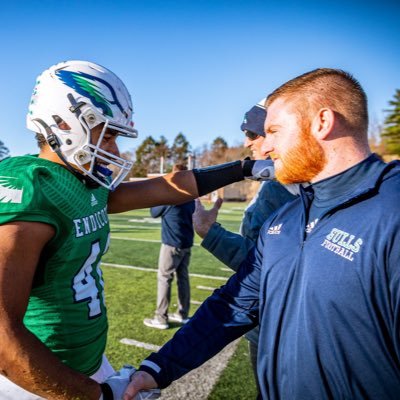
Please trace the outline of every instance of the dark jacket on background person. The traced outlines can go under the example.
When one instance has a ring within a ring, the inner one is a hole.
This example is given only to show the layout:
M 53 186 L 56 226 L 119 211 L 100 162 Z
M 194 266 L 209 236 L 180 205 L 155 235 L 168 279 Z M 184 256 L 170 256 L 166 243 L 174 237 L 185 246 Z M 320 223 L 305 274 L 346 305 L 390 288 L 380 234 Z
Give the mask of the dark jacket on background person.
M 192 217 L 195 207 L 194 201 L 190 201 L 184 204 L 169 206 L 162 206 L 152 207 L 150 210 L 151 216 L 154 218 L 162 217 L 162 243 L 177 248 L 188 248 L 193 246 L 194 230 L 193 231 Z

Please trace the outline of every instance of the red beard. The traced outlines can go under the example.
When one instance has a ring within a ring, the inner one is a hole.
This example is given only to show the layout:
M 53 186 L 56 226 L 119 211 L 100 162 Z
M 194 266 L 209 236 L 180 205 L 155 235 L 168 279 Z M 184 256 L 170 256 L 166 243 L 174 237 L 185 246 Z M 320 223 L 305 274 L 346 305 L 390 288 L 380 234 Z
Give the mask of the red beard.
M 276 179 L 283 184 L 291 184 L 296 183 L 309 182 L 318 174 L 322 171 L 326 163 L 326 158 L 322 147 L 312 135 L 308 126 L 308 130 L 303 128 L 297 143 L 289 150 L 285 154 L 281 154 L 278 158 L 280 159 L 281 165 L 280 167 L 275 169 Z

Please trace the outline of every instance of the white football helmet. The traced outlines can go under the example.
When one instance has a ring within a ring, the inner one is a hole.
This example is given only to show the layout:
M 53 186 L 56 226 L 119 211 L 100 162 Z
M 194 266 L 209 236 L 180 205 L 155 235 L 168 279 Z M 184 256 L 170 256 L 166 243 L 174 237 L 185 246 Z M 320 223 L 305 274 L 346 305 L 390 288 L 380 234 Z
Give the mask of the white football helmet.
M 70 170 L 78 168 L 83 175 L 96 183 L 112 190 L 121 182 L 132 167 L 132 162 L 123 158 L 102 150 L 100 146 L 104 135 L 107 129 L 111 129 L 114 133 L 131 138 L 137 138 L 137 131 L 133 128 L 132 115 L 133 110 L 130 94 L 121 80 L 111 71 L 97 64 L 84 61 L 67 61 L 53 66 L 43 72 L 37 79 L 29 107 L 27 118 L 27 128 L 43 135 L 53 151 L 57 153 Z M 92 143 L 91 129 L 104 122 L 103 129 L 97 143 Z M 104 164 L 111 165 L 112 171 Z M 110 178 L 113 171 L 115 178 Z

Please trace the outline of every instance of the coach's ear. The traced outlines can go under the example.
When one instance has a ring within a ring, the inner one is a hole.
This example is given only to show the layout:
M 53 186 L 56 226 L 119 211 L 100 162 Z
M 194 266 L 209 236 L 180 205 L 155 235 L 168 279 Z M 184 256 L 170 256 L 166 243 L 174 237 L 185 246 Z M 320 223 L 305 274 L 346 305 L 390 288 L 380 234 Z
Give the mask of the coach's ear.
M 311 132 L 316 139 L 323 140 L 327 140 L 329 136 L 332 131 L 335 124 L 335 114 L 332 109 L 326 108 L 321 108 L 315 115 L 312 121 L 311 126 Z

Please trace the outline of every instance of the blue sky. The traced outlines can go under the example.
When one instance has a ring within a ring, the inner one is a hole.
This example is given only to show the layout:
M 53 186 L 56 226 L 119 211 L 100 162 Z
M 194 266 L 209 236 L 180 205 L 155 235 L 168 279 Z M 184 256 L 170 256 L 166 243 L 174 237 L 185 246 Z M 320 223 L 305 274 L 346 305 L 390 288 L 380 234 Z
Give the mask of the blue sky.
M 140 136 L 129 147 L 136 148 L 146 136 L 166 136 L 170 143 L 179 132 L 183 132 L 195 150 L 220 135 L 232 146 L 244 140 L 239 127 L 246 110 L 282 83 L 302 73 L 318 67 L 342 68 L 354 74 L 368 94 L 371 120 L 383 120 L 383 110 L 400 84 L 400 1 L 322 1 L 192 0 L 88 1 L 15 0 L 2 4 L 0 12 L 1 85 L 0 108 L 1 121 L 0 138 L 14 155 L 37 152 L 33 135 L 25 127 L 25 117 L 30 96 L 37 75 L 52 64 L 69 59 L 82 59 L 96 62 L 109 68 L 122 78 L 132 95 L 135 112 L 134 120 Z

